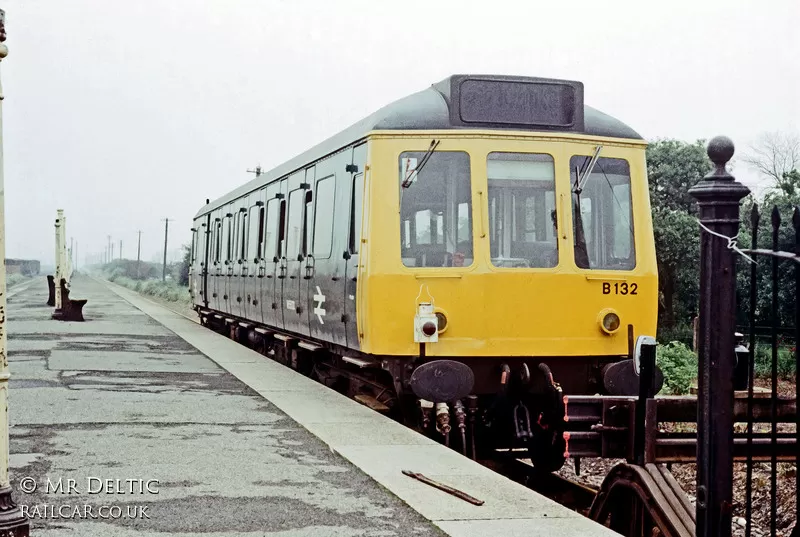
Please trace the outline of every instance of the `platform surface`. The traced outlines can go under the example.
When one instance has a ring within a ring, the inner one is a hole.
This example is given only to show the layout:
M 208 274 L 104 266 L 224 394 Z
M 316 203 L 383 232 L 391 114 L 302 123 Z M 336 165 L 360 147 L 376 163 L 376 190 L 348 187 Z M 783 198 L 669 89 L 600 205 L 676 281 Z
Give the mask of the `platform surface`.
M 9 321 L 11 476 L 17 502 L 27 507 L 35 535 L 184 536 L 430 536 L 443 535 L 484 537 L 610 535 L 616 534 L 444 447 L 256 353 L 130 291 L 78 276 L 72 282 L 73 296 L 89 299 L 84 311 L 86 323 L 51 321 L 45 278 L 9 296 Z M 419 472 L 486 501 L 482 507 L 472 505 L 401 474 L 403 469 Z M 39 485 L 34 493 L 22 492 L 24 477 Z M 65 493 L 70 478 L 76 483 L 72 494 Z M 85 505 L 93 507 L 94 519 L 87 515 Z

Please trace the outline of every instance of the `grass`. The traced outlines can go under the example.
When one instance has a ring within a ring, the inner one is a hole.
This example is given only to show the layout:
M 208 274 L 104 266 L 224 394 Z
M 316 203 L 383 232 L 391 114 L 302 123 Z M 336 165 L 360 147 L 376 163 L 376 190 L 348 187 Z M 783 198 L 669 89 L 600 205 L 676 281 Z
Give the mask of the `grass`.
M 108 280 L 122 286 L 139 293 L 159 298 L 166 301 L 190 304 L 191 298 L 189 294 L 188 287 L 181 286 L 173 281 L 163 282 L 159 280 L 136 280 L 123 276 L 113 274 L 106 276 Z
M 9 288 L 29 280 L 32 278 L 21 274 L 15 273 L 13 274 L 7 274 L 6 279 L 6 287 Z

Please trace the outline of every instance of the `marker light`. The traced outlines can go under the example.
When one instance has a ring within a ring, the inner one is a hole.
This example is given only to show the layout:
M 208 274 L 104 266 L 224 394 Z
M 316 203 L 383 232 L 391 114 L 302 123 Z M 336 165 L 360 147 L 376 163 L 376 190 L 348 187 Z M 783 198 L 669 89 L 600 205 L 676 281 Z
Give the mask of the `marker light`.
M 428 321 L 423 324 L 422 328 L 422 332 L 428 337 L 432 336 L 438 331 L 438 327 L 435 323 Z
M 438 324 L 438 332 L 441 333 L 447 328 L 448 321 L 446 315 L 440 311 L 436 311 L 435 314 L 437 318 Z
M 605 310 L 600 313 L 600 321 L 601 329 L 607 334 L 612 334 L 618 330 L 621 326 L 621 322 L 619 316 L 614 312 L 609 310 Z

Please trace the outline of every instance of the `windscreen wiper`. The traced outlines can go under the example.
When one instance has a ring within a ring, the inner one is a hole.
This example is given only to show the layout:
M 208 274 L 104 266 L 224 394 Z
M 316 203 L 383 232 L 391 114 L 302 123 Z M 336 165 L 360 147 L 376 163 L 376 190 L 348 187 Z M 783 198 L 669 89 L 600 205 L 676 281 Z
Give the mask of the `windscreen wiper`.
M 428 149 L 414 170 L 406 176 L 401 184 L 401 188 L 407 188 L 414 182 L 413 179 L 416 173 L 418 177 L 420 172 L 428 161 L 438 145 L 441 141 L 433 139 Z
M 592 157 L 583 173 L 576 172 L 576 181 L 573 190 L 574 193 L 580 195 L 586 182 L 591 174 L 598 160 L 601 151 L 603 147 L 602 145 L 598 145 L 595 149 L 594 155 Z

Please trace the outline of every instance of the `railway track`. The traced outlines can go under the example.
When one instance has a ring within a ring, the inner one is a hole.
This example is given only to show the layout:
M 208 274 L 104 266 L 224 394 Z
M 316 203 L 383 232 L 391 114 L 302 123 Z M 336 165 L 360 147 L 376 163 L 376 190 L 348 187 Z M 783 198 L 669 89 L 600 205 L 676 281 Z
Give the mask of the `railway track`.
M 536 469 L 525 459 L 517 458 L 513 452 L 503 451 L 498 451 L 497 458 L 477 461 L 485 466 L 502 475 L 531 489 L 540 494 L 585 516 L 589 514 L 589 511 L 598 491 L 581 483 L 565 478 L 555 473 L 545 472 Z

